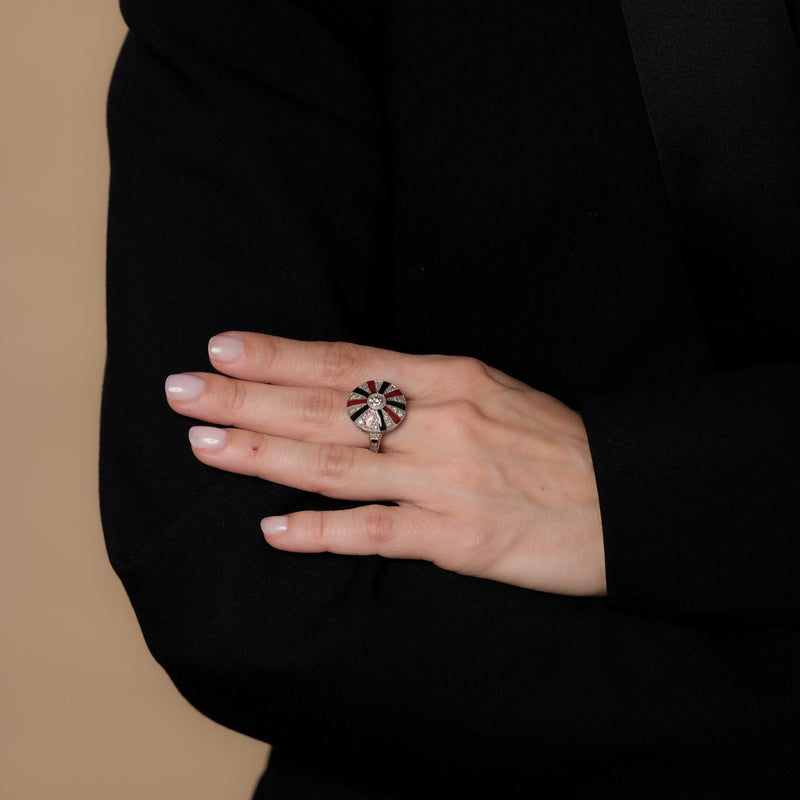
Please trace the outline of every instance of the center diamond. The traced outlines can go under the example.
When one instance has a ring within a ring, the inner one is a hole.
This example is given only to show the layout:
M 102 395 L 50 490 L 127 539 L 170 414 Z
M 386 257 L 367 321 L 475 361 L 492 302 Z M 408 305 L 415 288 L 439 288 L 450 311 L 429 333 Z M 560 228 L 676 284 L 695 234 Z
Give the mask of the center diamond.
M 383 409 L 386 405 L 386 401 L 385 396 L 379 393 L 372 393 L 367 399 L 367 404 L 370 408 L 374 410 L 378 410 Z

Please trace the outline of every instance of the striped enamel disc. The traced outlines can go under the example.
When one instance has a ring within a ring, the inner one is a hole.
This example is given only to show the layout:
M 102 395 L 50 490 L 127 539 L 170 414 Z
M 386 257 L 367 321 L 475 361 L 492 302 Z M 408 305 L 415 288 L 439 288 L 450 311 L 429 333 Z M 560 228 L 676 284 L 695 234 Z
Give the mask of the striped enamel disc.
M 347 405 L 347 412 L 354 424 L 362 430 L 368 433 L 382 433 L 390 431 L 400 424 L 405 416 L 407 405 L 404 395 L 396 385 L 384 380 L 370 380 L 356 387 L 350 394 Z

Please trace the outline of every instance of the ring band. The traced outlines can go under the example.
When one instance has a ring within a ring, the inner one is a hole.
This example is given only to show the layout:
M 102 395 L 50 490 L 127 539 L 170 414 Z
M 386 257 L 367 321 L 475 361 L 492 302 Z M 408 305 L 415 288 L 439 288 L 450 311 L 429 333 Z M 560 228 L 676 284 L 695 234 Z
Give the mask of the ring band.
M 406 414 L 407 402 L 402 392 L 397 386 L 386 380 L 369 380 L 352 390 L 347 403 L 347 413 L 354 424 L 369 435 L 370 448 L 373 453 L 378 453 L 383 434 L 392 430 L 402 422 Z

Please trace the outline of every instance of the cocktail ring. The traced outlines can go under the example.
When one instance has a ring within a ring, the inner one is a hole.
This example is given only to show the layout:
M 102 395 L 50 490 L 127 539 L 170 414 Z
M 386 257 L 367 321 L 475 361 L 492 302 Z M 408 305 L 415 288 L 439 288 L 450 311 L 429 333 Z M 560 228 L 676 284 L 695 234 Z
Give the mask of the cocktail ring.
M 379 452 L 382 435 L 398 426 L 406 415 L 407 405 L 405 397 L 399 388 L 386 380 L 370 380 L 352 390 L 347 403 L 347 412 L 350 418 L 357 427 L 369 435 L 370 448 L 373 453 Z

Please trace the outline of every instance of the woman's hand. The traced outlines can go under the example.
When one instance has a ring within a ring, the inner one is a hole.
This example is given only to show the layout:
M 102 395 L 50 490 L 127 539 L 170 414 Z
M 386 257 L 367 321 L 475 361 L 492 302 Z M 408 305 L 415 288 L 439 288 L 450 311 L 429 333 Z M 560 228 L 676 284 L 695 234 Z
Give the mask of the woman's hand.
M 231 428 L 194 427 L 189 434 L 195 456 L 205 464 L 337 498 L 367 502 L 393 501 L 399 506 L 368 505 L 349 510 L 298 513 L 262 520 L 264 535 L 272 547 L 299 552 L 330 552 L 428 560 L 445 569 L 547 592 L 574 595 L 603 595 L 606 591 L 602 529 L 595 479 L 585 429 L 578 412 L 474 359 L 444 356 L 415 356 L 346 343 L 306 342 L 238 331 L 214 337 L 208 345 L 213 366 L 230 377 L 202 372 L 168 377 L 165 390 L 171 407 L 180 414 Z M 380 454 L 370 453 L 368 436 L 352 423 L 345 410 L 352 388 L 371 379 L 387 379 L 401 388 L 408 401 L 408 414 L 400 427 L 383 436 Z

